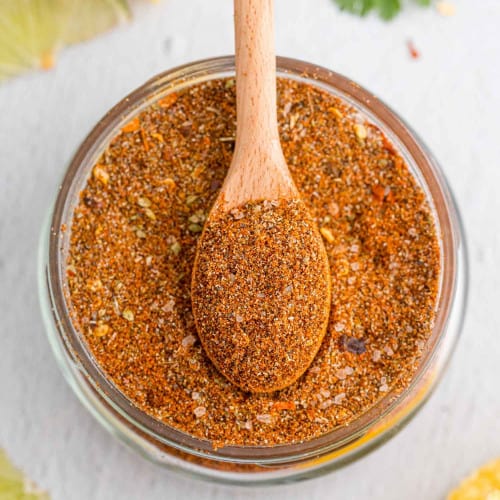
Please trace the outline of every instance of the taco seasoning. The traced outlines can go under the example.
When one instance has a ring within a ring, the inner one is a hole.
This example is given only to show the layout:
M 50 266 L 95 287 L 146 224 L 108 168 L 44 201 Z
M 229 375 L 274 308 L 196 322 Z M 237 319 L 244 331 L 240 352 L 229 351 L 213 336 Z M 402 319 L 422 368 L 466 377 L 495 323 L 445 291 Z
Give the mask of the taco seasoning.
M 233 79 L 219 79 L 193 85 L 180 93 L 170 94 L 144 110 L 118 133 L 96 163 L 74 211 L 67 264 L 68 302 L 74 324 L 97 363 L 113 384 L 140 409 L 165 424 L 220 447 L 226 445 L 271 445 L 296 443 L 315 438 L 338 427 L 348 425 L 390 393 L 395 395 L 409 385 L 433 326 L 440 279 L 440 250 L 433 215 L 425 196 L 404 161 L 382 132 L 340 99 L 310 84 L 284 79 L 278 81 L 278 119 L 283 150 L 294 180 L 324 239 L 332 277 L 331 308 L 328 328 L 319 352 L 305 374 L 287 388 L 271 393 L 252 394 L 242 391 L 217 372 L 199 342 L 191 310 L 190 285 L 197 240 L 231 161 L 235 131 L 235 91 Z
M 192 309 L 199 338 L 208 356 L 225 377 L 246 392 L 269 392 L 285 388 L 299 378 L 312 362 L 321 344 L 328 321 L 331 300 L 329 265 L 321 239 L 305 205 L 301 200 L 258 200 L 227 211 L 221 210 L 210 216 L 198 245 L 193 271 L 191 294 Z

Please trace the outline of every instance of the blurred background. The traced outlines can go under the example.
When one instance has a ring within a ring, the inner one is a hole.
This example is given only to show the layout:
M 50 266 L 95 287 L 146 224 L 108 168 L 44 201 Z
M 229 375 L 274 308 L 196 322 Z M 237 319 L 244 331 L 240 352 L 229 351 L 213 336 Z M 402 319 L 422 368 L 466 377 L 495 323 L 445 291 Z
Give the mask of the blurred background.
M 426 8 L 408 0 L 397 18 L 387 23 L 374 13 L 363 18 L 341 11 L 332 0 L 276 0 L 277 54 L 310 61 L 347 75 L 382 98 L 417 131 L 437 157 L 454 191 L 464 220 L 470 250 L 471 278 L 468 314 L 463 334 L 447 373 L 430 401 L 407 428 L 380 449 L 332 475 L 301 484 L 250 491 L 204 484 L 162 470 L 122 447 L 84 410 L 63 379 L 50 350 L 39 314 L 36 278 L 36 258 L 40 229 L 73 152 L 99 118 L 122 97 L 158 72 L 197 59 L 233 53 L 232 3 L 228 0 L 164 0 L 155 4 L 137 1 L 132 4 L 133 20 L 90 40 L 62 50 L 52 70 L 30 72 L 0 83 L 0 444 L 14 462 L 55 500 L 174 499 L 283 499 L 441 499 L 466 475 L 483 463 L 500 456 L 500 349 L 498 313 L 500 298 L 500 161 L 499 157 L 500 65 L 500 1 L 451 0 L 452 10 L 440 11 L 436 1 Z

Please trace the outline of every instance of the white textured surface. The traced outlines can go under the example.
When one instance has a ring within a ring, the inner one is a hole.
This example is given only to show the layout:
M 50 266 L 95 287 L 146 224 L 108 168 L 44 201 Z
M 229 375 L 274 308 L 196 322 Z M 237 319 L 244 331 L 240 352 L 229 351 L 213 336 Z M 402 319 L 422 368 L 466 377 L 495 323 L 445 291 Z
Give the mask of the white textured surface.
M 457 16 L 442 19 L 432 10 L 408 9 L 396 22 L 386 25 L 374 18 L 362 20 L 338 13 L 328 0 L 277 0 L 277 47 L 280 54 L 309 60 L 344 73 L 374 91 L 395 108 L 419 132 L 441 162 L 461 207 L 469 239 L 472 278 L 468 316 L 463 336 L 447 374 L 427 406 L 405 430 L 378 451 L 340 471 L 311 482 L 253 492 L 213 486 L 175 476 L 144 461 L 115 442 L 82 407 L 63 380 L 50 351 L 41 323 L 36 291 L 36 251 L 41 223 L 71 154 L 93 124 L 120 98 L 157 72 L 188 61 L 233 52 L 231 6 L 228 0 L 171 0 L 159 6 L 146 6 L 133 24 L 64 52 L 55 71 L 25 76 L 0 87 L 0 443 L 25 470 L 57 500 L 172 499 L 282 499 L 440 499 L 459 478 L 484 461 L 500 455 L 500 343 L 497 318 L 500 296 L 500 235 L 498 219 L 500 212 L 499 116 L 500 106 L 500 0 L 455 0 Z M 405 43 L 411 37 L 423 54 L 419 61 L 410 60 Z

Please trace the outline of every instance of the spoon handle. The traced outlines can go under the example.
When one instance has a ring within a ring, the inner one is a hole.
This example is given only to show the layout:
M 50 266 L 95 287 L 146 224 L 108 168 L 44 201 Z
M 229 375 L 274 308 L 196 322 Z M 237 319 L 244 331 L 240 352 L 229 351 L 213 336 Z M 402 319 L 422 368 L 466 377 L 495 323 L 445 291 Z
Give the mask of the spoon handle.
M 243 158 L 254 155 L 260 151 L 280 148 L 277 124 L 276 101 L 276 59 L 275 54 L 273 0 L 234 0 L 235 18 L 236 77 L 237 99 L 237 127 L 235 153 L 235 158 Z

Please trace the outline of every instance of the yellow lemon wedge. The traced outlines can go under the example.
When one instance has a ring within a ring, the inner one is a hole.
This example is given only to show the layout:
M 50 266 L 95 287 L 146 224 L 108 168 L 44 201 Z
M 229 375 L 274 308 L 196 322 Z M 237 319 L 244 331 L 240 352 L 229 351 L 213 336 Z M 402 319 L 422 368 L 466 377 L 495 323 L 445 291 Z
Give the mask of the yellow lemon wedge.
M 470 476 L 463 480 L 459 486 L 448 495 L 447 500 L 500 500 L 500 458 L 485 465 L 479 469 Z

